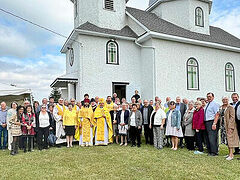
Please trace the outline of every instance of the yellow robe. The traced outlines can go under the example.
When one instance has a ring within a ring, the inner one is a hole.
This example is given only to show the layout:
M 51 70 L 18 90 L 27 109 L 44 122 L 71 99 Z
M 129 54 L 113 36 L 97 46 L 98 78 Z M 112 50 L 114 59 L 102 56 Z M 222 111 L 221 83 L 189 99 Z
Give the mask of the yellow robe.
M 97 133 L 97 141 L 104 141 L 104 126 L 105 118 L 101 117 L 103 116 L 104 113 L 106 117 L 106 121 L 108 128 L 108 135 L 109 143 L 112 143 L 113 132 L 111 118 L 109 111 L 106 107 L 100 108 L 101 107 L 97 107 L 94 113 L 94 122 L 97 128 L 96 135 Z
M 91 124 L 93 124 L 93 111 L 91 107 L 88 108 L 82 107 L 79 112 L 78 117 L 78 121 L 81 126 L 81 127 L 82 128 L 78 127 L 77 132 L 75 135 L 75 139 L 79 140 L 80 139 L 80 135 L 83 135 L 83 142 L 90 142 L 91 139 L 89 138 L 91 137 L 90 132 Z
M 109 105 L 106 101 L 105 105 L 109 112 L 113 110 L 114 106 L 114 103 L 112 101 Z

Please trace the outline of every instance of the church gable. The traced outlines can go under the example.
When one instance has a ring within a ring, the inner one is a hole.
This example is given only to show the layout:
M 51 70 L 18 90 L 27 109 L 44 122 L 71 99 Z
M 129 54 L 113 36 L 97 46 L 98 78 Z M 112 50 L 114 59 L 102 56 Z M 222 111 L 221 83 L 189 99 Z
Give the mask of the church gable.
M 155 13 L 148 12 L 133 8 L 127 7 L 127 12 L 143 26 L 147 28 L 149 30 L 147 31 L 155 32 L 168 35 L 190 39 L 195 40 L 206 42 L 215 43 L 232 47 L 240 48 L 240 39 L 217 27 L 210 26 L 209 29 L 209 35 L 200 33 L 193 32 L 169 22 L 163 19 L 158 17 Z
M 157 16 L 163 19 L 176 25 L 191 31 L 194 32 L 205 34 L 209 34 L 210 33 L 209 24 L 209 16 L 211 11 L 212 1 L 210 0 L 150 0 L 149 3 L 149 8 L 146 10 L 149 12 L 155 13 Z

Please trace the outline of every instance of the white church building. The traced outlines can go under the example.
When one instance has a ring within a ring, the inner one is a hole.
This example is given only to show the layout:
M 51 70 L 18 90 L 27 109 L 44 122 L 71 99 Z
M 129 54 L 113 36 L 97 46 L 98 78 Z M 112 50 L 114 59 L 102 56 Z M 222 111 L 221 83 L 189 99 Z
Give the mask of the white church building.
M 205 97 L 207 92 L 213 92 L 219 102 L 223 95 L 229 96 L 234 92 L 240 92 L 240 39 L 217 27 L 210 26 L 209 22 L 212 6 L 212 0 L 150 0 L 149 6 L 145 11 L 125 6 L 128 0 L 71 0 L 74 5 L 74 29 L 61 49 L 61 53 L 66 54 L 66 74 L 57 78 L 50 86 L 62 89 L 62 96 L 68 99 L 73 97 L 79 100 L 83 99 L 83 95 L 87 93 L 92 97 L 98 96 L 106 98 L 106 96 L 111 95 L 115 92 L 121 97 L 126 97 L 128 101 L 134 93 L 134 90 L 138 90 L 142 98 L 152 99 L 157 95 L 163 99 L 168 96 L 172 97 L 173 99 L 177 96 L 186 97 L 194 100 L 198 97 Z

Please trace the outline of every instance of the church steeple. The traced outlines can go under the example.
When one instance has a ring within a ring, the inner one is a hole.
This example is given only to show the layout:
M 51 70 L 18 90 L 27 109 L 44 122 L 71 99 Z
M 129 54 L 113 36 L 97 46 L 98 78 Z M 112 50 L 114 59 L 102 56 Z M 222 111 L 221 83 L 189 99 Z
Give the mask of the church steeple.
M 125 14 L 126 4 L 129 0 L 71 0 L 74 4 L 74 22 L 75 28 L 87 22 L 89 22 L 97 26 L 104 28 L 108 28 L 116 30 L 120 30 L 121 29 L 125 26 L 126 22 L 126 16 Z

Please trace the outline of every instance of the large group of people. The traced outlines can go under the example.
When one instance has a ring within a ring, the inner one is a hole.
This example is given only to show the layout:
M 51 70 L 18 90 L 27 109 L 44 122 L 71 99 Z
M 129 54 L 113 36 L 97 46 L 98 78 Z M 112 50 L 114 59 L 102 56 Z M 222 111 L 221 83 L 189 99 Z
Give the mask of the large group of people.
M 127 146 L 130 142 L 132 147 L 141 147 L 142 143 L 141 138 L 144 134 L 146 144 L 152 145 L 159 150 L 170 146 L 173 151 L 177 151 L 179 147 L 182 148 L 186 147 L 189 151 L 193 151 L 195 155 L 207 153 L 210 156 L 217 156 L 219 152 L 220 143 L 228 146 L 229 152 L 225 160 L 232 160 L 234 156 L 240 154 L 239 146 L 240 128 L 240 105 L 239 96 L 236 92 L 231 95 L 232 104 L 227 96 L 222 98 L 222 106 L 215 102 L 213 93 L 208 93 L 206 98 L 198 98 L 195 100 L 182 99 L 178 96 L 174 102 L 170 97 L 166 97 L 166 103 L 162 104 L 162 100 L 158 97 L 153 100 L 142 100 L 137 90 L 128 104 L 125 98 L 119 99 L 116 93 L 104 99 L 97 97 L 90 99 L 88 94 L 84 94 L 84 98 L 81 102 L 77 102 L 73 97 L 70 101 L 59 98 L 57 104 L 52 96 L 48 99 L 44 98 L 41 105 L 36 101 L 31 105 L 29 101 L 25 101 L 23 106 L 13 102 L 8 110 L 5 102 L 1 102 L 0 115 L 0 149 L 6 150 L 7 144 L 11 155 L 18 154 L 18 149 L 31 152 L 36 147 L 40 150 L 47 149 L 52 146 L 61 147 L 65 142 L 68 148 L 73 147 L 73 142 L 79 142 L 79 146 L 106 146 L 113 143 L 119 144 L 121 146 Z

